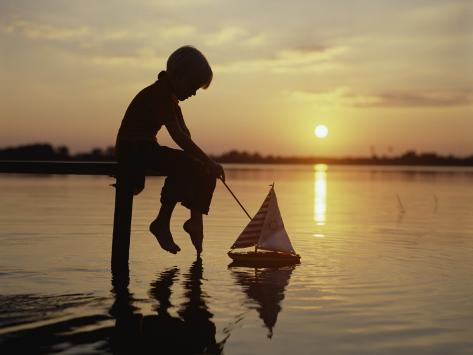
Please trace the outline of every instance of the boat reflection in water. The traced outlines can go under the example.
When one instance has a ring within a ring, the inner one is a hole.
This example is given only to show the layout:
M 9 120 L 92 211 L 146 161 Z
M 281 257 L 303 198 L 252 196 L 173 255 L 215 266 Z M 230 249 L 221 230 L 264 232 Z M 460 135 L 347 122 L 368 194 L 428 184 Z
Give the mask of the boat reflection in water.
M 282 309 L 281 303 L 284 298 L 285 289 L 289 282 L 292 272 L 296 266 L 295 265 L 276 268 L 253 268 L 233 266 L 231 263 L 229 267 L 235 280 L 242 288 L 247 297 L 247 306 L 251 309 L 256 309 L 265 326 L 268 330 L 268 338 L 272 337 L 274 328 L 279 314 Z
M 213 314 L 209 311 L 205 300 L 206 296 L 201 289 L 203 271 L 200 257 L 192 265 L 188 274 L 184 274 L 184 303 L 180 306 L 178 311 L 179 317 L 172 316 L 168 311 L 172 306 L 170 299 L 174 282 L 178 279 L 179 271 L 177 267 L 170 268 L 159 274 L 158 278 L 152 284 L 148 295 L 158 302 L 154 308 L 157 314 L 143 316 L 135 311 L 133 304 L 133 299 L 129 293 L 127 283 L 117 278 L 118 283 L 114 282 L 114 291 L 116 295 L 116 301 L 111 310 L 116 321 L 111 338 L 111 348 L 114 353 L 145 353 L 150 352 L 168 354 L 193 354 L 197 353 L 218 354 L 222 353 L 226 338 L 219 343 L 215 340 L 216 328 L 212 320 Z

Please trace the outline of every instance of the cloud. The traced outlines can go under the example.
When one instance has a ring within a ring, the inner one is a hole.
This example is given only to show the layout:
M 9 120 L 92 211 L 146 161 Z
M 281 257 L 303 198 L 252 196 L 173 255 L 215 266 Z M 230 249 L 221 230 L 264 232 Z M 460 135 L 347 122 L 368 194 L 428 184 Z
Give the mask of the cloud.
M 314 104 L 320 107 L 350 106 L 354 104 L 353 98 L 350 93 L 350 89 L 345 87 L 339 87 L 331 91 L 320 92 L 306 91 L 297 91 L 289 92 L 289 96 L 294 100 Z
M 445 2 L 430 3 L 426 6 L 421 6 L 415 7 L 410 11 L 405 14 L 405 20 L 415 29 L 417 33 L 425 35 L 434 36 L 444 35 L 450 38 L 454 38 L 458 36 L 468 36 L 473 28 L 472 19 L 473 12 L 470 1 L 447 1 Z
M 356 94 L 350 88 L 344 87 L 340 87 L 330 91 L 324 92 L 296 91 L 289 93 L 292 98 L 299 101 L 309 102 L 320 107 L 333 107 L 340 106 L 363 107 L 439 107 L 464 106 L 473 104 L 473 90 L 469 89 L 459 89 L 415 90 L 403 91 L 397 90 L 387 91 L 371 95 Z
M 258 45 L 264 44 L 266 38 L 263 34 L 259 34 L 255 35 L 244 29 L 240 27 L 234 26 L 229 26 L 221 29 L 215 32 L 207 34 L 204 41 L 208 46 L 220 46 L 228 44 L 236 44 L 253 47 Z
M 83 39 L 87 39 L 87 41 L 101 42 L 127 40 L 153 39 L 157 37 L 163 39 L 172 39 L 182 37 L 187 37 L 196 31 L 195 27 L 185 24 L 178 24 L 170 23 L 160 26 L 135 26 L 128 29 L 118 28 L 103 28 L 87 26 L 67 26 L 50 23 L 45 23 L 41 21 L 33 21 L 20 19 L 16 19 L 11 21 L 2 28 L 3 32 L 9 34 L 16 34 L 34 40 L 47 40 L 52 41 L 75 40 L 79 41 Z
M 136 65 L 142 61 L 145 65 L 160 62 L 161 58 L 156 59 L 157 45 L 155 38 L 159 38 L 158 45 L 162 45 L 166 41 L 173 41 L 183 38 L 187 38 L 196 31 L 193 26 L 168 23 L 160 26 L 136 26 L 132 28 L 114 27 L 103 28 L 88 26 L 66 26 L 38 21 L 14 19 L 1 28 L 0 31 L 7 35 L 20 37 L 33 42 L 37 45 L 41 46 L 46 44 L 54 46 L 58 51 L 77 56 L 83 56 L 95 64 L 114 65 Z
M 195 33 L 196 29 L 192 26 L 188 25 L 181 25 L 178 24 L 174 25 L 170 25 L 159 29 L 159 35 L 166 38 L 166 39 L 173 38 L 187 37 L 188 36 Z
M 91 58 L 91 62 L 99 66 L 103 66 L 109 68 L 123 67 L 130 68 L 146 68 L 155 69 L 162 67 L 166 62 L 167 58 L 160 56 L 156 55 L 154 51 L 147 49 L 142 49 L 136 53 L 129 55 L 96 55 Z
M 285 49 L 281 50 L 273 57 L 259 58 L 232 62 L 215 66 L 217 71 L 226 72 L 247 72 L 266 71 L 279 73 L 294 72 L 317 72 L 329 70 L 338 67 L 340 64 L 334 60 L 340 55 L 349 49 L 346 47 L 333 47 L 329 48 L 323 48 L 309 49 L 305 48 Z
M 157 2 L 154 0 L 149 1 L 149 3 L 154 6 L 160 9 L 185 9 L 197 7 L 201 7 L 213 5 L 217 4 L 219 0 L 167 0 L 163 1 L 163 0 Z
M 91 35 L 91 29 L 86 26 L 79 26 L 75 27 L 65 26 L 58 26 L 50 24 L 32 22 L 24 20 L 16 20 L 5 26 L 2 30 L 6 33 L 18 33 L 28 38 L 33 39 L 59 40 L 76 39 Z
M 424 92 L 412 92 L 394 91 L 381 93 L 378 97 L 377 101 L 370 106 L 383 106 L 406 107 L 434 107 L 457 106 L 463 106 L 473 104 L 473 90 L 429 90 Z
M 247 35 L 247 32 L 241 28 L 237 27 L 226 27 L 214 33 L 207 35 L 206 44 L 210 46 L 216 46 L 224 44 L 229 42 L 238 40 Z

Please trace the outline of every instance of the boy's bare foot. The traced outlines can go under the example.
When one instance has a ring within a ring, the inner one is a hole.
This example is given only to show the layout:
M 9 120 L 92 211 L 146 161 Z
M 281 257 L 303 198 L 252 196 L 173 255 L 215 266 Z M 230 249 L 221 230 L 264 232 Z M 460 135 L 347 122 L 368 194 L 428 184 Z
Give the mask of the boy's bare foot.
M 174 242 L 172 235 L 170 231 L 169 226 L 164 226 L 160 224 L 158 220 L 154 220 L 149 227 L 150 232 L 155 236 L 161 248 L 173 254 L 175 254 L 181 250 L 179 246 Z
M 192 219 L 188 219 L 183 225 L 184 230 L 190 235 L 191 239 L 192 242 L 197 252 L 197 253 L 199 257 L 202 251 L 203 235 L 203 227 L 201 226 L 195 226 L 192 221 Z

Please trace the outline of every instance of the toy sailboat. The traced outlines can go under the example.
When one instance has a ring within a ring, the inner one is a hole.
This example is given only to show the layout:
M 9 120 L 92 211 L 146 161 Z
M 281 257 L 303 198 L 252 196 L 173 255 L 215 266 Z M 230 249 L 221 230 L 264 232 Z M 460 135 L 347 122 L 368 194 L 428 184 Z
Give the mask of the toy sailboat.
M 232 245 L 228 254 L 237 264 L 262 265 L 287 265 L 300 263 L 300 255 L 296 254 L 284 226 L 278 205 L 273 183 L 269 192 L 259 210 Z M 255 247 L 255 251 L 239 252 L 234 251 L 233 249 L 248 248 Z

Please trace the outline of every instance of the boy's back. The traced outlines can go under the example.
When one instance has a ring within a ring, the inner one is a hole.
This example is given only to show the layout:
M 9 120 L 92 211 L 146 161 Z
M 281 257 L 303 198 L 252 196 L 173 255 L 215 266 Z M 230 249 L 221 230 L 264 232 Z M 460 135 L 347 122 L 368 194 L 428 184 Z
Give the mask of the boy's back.
M 127 109 L 118 132 L 117 139 L 117 143 L 124 141 L 130 142 L 144 141 L 148 141 L 156 142 L 156 136 L 161 127 L 169 120 L 181 114 L 177 101 L 173 96 L 169 89 L 164 77 L 160 75 L 157 81 L 139 92 L 132 101 Z

